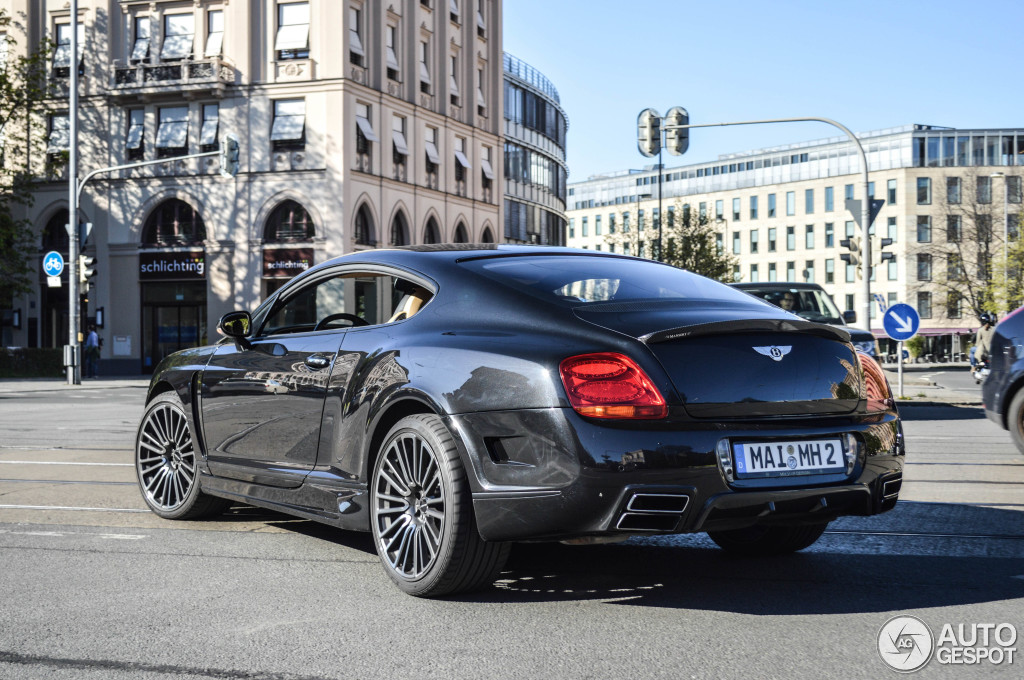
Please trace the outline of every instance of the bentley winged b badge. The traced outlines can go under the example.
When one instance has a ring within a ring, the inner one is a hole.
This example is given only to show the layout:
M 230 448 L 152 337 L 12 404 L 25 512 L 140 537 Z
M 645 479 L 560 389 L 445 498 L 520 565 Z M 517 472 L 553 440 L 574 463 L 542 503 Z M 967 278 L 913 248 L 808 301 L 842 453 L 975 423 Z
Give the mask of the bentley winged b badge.
M 753 347 L 754 350 L 760 354 L 767 356 L 776 361 L 781 361 L 784 356 L 791 352 L 792 346 L 763 346 L 759 347 Z

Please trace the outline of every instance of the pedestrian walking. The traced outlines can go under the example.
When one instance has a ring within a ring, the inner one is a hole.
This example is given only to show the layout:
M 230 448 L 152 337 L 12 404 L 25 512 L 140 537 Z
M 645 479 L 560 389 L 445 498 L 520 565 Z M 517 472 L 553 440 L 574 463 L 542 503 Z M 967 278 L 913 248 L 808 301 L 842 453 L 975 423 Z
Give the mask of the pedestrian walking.
M 95 324 L 90 324 L 88 328 L 89 331 L 85 341 L 84 350 L 85 377 L 94 379 L 98 378 L 98 363 L 100 355 L 100 341 Z

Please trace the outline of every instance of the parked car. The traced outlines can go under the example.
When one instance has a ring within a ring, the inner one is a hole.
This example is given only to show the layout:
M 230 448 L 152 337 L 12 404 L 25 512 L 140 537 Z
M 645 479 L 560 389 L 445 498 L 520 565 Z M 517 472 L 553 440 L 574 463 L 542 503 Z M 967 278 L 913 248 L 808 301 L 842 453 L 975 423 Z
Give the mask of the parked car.
M 170 355 L 156 368 L 137 438 L 135 464 L 142 495 L 153 512 L 170 520 L 214 516 L 239 501 L 351 530 L 370 531 L 387 575 L 405 592 L 424 597 L 470 590 L 493 582 L 514 541 L 565 540 L 580 543 L 623 539 L 631 535 L 706 532 L 724 549 L 745 555 L 791 552 L 811 545 L 837 516 L 879 514 L 895 506 L 901 484 L 904 449 L 900 419 L 884 375 L 873 360 L 854 349 L 844 331 L 796 317 L 720 283 L 650 260 L 560 248 L 464 245 L 363 251 L 327 261 L 292 280 L 252 312 L 229 312 L 219 322 L 223 342 Z
M 828 324 L 841 328 L 850 335 L 851 341 L 857 350 L 873 357 L 877 357 L 877 344 L 874 336 L 871 332 L 849 325 L 857 322 L 856 312 L 852 311 L 840 313 L 831 297 L 819 284 L 784 282 L 765 282 L 761 283 L 737 283 L 732 286 L 761 298 L 782 308 L 784 298 L 794 298 L 793 306 L 789 311 L 811 321 Z
M 990 372 L 982 386 L 983 401 L 987 417 L 1009 431 L 1012 439 L 1017 448 L 1024 454 L 1024 306 L 1007 315 L 996 325 L 990 349 Z

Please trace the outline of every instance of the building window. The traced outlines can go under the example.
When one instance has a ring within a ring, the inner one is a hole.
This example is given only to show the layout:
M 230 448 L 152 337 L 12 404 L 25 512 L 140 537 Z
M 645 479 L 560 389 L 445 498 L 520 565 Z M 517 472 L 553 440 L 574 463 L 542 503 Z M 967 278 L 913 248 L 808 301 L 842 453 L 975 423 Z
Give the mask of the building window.
M 581 237 L 588 237 L 588 217 L 584 216 L 581 220 Z
M 776 263 L 772 262 L 768 264 L 768 281 L 773 282 L 777 281 L 777 276 Z
M 193 51 L 195 28 L 194 14 L 173 14 L 164 16 L 164 33 L 160 59 L 167 61 L 191 58 Z
M 835 260 L 830 258 L 825 260 L 825 284 L 833 284 L 835 280 L 834 272 L 835 266 Z
M 897 218 L 893 216 L 887 218 L 887 238 L 891 239 L 895 243 L 897 242 L 898 234 Z
M 961 177 L 946 177 L 947 203 L 952 204 L 961 204 Z
M 72 59 L 71 50 L 71 24 L 57 24 L 55 28 L 56 40 L 57 45 L 54 51 L 53 64 L 53 77 L 69 77 Z M 76 61 L 80 75 L 82 72 L 81 67 L 85 41 L 84 24 L 77 22 L 77 57 Z
M 486 37 L 485 4 L 485 0 L 477 0 L 477 10 L 476 14 L 477 26 L 477 32 L 479 37 Z
M 466 139 L 461 137 L 455 137 L 454 143 L 455 171 L 455 178 L 457 185 L 457 193 L 464 196 L 466 195 L 466 188 L 465 183 L 468 170 L 472 169 L 465 152 Z
M 207 104 L 203 106 L 203 121 L 200 136 L 200 141 L 201 151 L 206 152 L 216 150 L 218 143 L 219 109 L 219 104 Z
M 750 233 L 750 253 L 754 254 L 758 253 L 759 245 L 759 229 L 753 229 Z
M 484 92 L 485 69 L 481 67 L 477 69 L 476 91 L 478 115 L 482 116 L 486 116 L 486 99 Z
M 788 261 L 786 265 L 786 282 L 796 282 L 795 262 L 793 261 Z
M 264 238 L 265 242 L 285 242 L 308 241 L 313 239 L 315 231 L 312 219 L 308 213 L 300 204 L 293 200 L 286 200 L 276 207 L 268 219 L 265 229 Z
M 354 7 L 350 7 L 349 12 L 349 58 L 351 63 L 360 66 L 365 66 L 365 53 L 362 38 L 362 24 L 361 22 L 362 14 L 361 10 Z
M 795 250 L 795 226 L 786 226 L 786 247 L 787 251 Z
M 741 199 L 737 197 L 732 199 L 732 218 L 734 222 L 738 222 L 741 218 Z
M 429 45 L 427 41 L 422 41 L 419 43 L 420 55 L 419 61 L 420 71 L 420 88 L 421 92 L 429 94 L 430 92 L 431 82 L 428 57 L 429 55 Z
M 379 141 L 370 121 L 371 110 L 369 106 L 358 102 L 356 108 L 356 127 L 355 131 L 357 163 L 356 168 L 363 172 L 372 172 L 372 144 Z
M 130 58 L 130 62 L 143 62 L 149 55 L 151 40 L 151 19 L 147 16 L 145 17 L 136 17 L 134 20 L 134 40 L 133 47 Z
M 931 223 L 931 216 L 917 216 L 917 242 L 922 243 L 932 242 Z
M 458 0 L 450 0 L 450 21 L 456 24 L 461 24 L 460 10 L 458 4 Z
M 274 150 L 300 150 L 305 148 L 304 124 L 305 120 L 305 104 L 304 99 L 283 99 L 274 101 L 274 116 L 271 134 L 272 145 Z
M 602 225 L 601 216 L 597 215 L 594 219 L 594 233 L 596 237 L 602 235 Z
M 309 55 L 309 35 L 310 15 L 308 2 L 298 2 L 296 3 L 279 3 L 278 8 L 278 26 L 274 49 L 277 53 L 277 60 L 307 59 Z
M 777 240 L 776 236 L 777 230 L 774 226 L 768 229 L 768 252 L 776 252 L 776 246 Z
M 436 244 L 441 242 L 440 231 L 437 222 L 434 217 L 430 217 L 427 222 L 424 232 L 423 241 L 424 244 Z
M 494 176 L 493 169 L 491 162 L 492 148 L 486 146 L 481 149 L 481 187 L 484 193 L 484 201 L 489 203 L 492 199 L 491 193 Z M 614 234 L 614 215 L 609 215 L 609 221 L 610 231 Z
M 468 243 L 468 237 L 466 228 L 463 222 L 457 224 L 454 234 L 453 239 L 453 243 Z
M 409 235 L 407 223 L 403 213 L 398 212 L 392 222 L 390 234 L 390 245 L 395 246 L 400 246 L 409 245 Z
M 481 237 L 481 243 L 493 243 L 494 239 L 490 227 L 485 227 Z
M 400 80 L 400 72 L 399 61 L 397 55 L 397 43 L 396 38 L 397 26 L 388 25 L 385 30 L 386 54 L 387 77 L 396 82 Z
M 750 219 L 754 220 L 758 219 L 758 196 L 750 196 L 749 201 L 749 209 Z
M 133 161 L 143 160 L 144 156 L 144 109 L 133 109 L 128 112 L 128 119 L 129 124 L 126 136 L 126 156 L 128 160 Z
M 977 200 L 979 204 L 990 204 L 992 201 L 992 186 L 991 177 L 987 176 L 978 176 L 976 184 L 977 192 Z
M 750 264 L 750 281 L 755 283 L 759 282 L 759 277 L 758 264 Z
M 845 200 L 852 200 L 854 197 L 854 184 L 846 184 L 844 188 L 844 192 Z
M 575 238 L 575 218 L 569 218 L 568 224 L 569 234 L 569 239 Z
M 920 177 L 916 179 L 917 187 L 917 205 L 930 205 L 932 201 L 931 190 L 931 179 L 926 177 Z
M 170 246 L 202 243 L 206 238 L 206 229 L 201 215 L 188 204 L 178 199 L 169 199 L 159 205 L 147 219 L 143 232 L 142 244 L 150 246 Z
M 917 310 L 921 318 L 926 319 L 932 318 L 932 294 L 929 292 L 919 292 L 917 295 Z
M 810 250 L 814 248 L 814 225 L 806 225 L 805 230 L 805 248 Z
M 979 242 L 990 242 L 992 238 L 992 215 L 980 214 L 975 216 L 975 222 L 977 230 L 977 238 Z
M 460 104 L 460 89 L 459 89 L 457 76 L 458 72 L 458 58 L 454 53 L 450 58 L 449 91 L 451 104 L 458 107 Z
M 356 213 L 354 228 L 354 237 L 356 245 L 372 246 L 376 246 L 372 219 L 367 205 L 363 204 Z
M 814 283 L 814 274 L 815 264 L 814 260 L 805 260 L 805 268 L 803 272 L 804 281 Z
M 219 57 L 222 53 L 223 48 L 224 26 L 224 15 L 222 10 L 212 10 L 207 13 L 207 38 L 204 53 L 204 57 Z
M 741 254 L 741 233 L 738 231 L 734 231 L 732 235 L 732 250 L 733 254 Z
M 406 118 L 398 115 L 393 115 L 392 120 L 393 161 L 396 171 L 396 179 L 404 180 L 407 160 L 409 151 L 405 133 L 406 127 Z
M 897 205 L 897 179 L 891 179 L 887 181 L 887 201 L 889 205 Z
M 845 281 L 848 283 L 852 283 L 856 281 L 856 265 L 849 263 L 845 263 Z
M 786 215 L 789 216 L 795 215 L 795 192 L 791 191 L 786 192 Z
M 768 218 L 772 218 L 776 217 L 776 194 L 772 193 L 768 195 Z
M 946 232 L 947 241 L 951 243 L 957 243 L 961 241 L 962 237 L 962 217 L 959 215 L 948 215 L 947 218 L 947 234 Z
M 853 311 L 855 306 L 855 296 L 852 294 L 846 294 L 845 297 L 845 311 Z
M 826 187 L 824 191 L 824 201 L 825 203 L 824 208 L 825 212 L 834 212 L 834 187 Z
M 608 218 L 608 234 L 616 234 L 616 215 L 613 213 L 609 213 Z M 671 213 L 670 211 L 670 223 L 671 221 Z
M 932 278 L 932 258 L 931 254 L 924 253 L 920 253 L 916 255 L 917 265 L 917 281 L 930 281 Z
M 814 189 L 805 189 L 805 214 L 814 214 Z
M 947 281 L 959 281 L 963 279 L 965 273 L 961 256 L 957 253 L 947 253 Z
M 65 161 L 65 154 L 70 147 L 70 123 L 68 113 L 50 114 L 49 121 L 49 129 L 47 151 L 47 158 L 48 172 L 51 173 Z
M 434 189 L 438 189 L 438 167 L 440 163 L 440 156 L 436 145 L 438 132 L 437 128 L 430 127 L 426 127 L 425 132 L 425 153 L 426 157 L 425 168 L 428 186 Z
M 1022 177 L 1018 175 L 1019 176 L 1006 176 L 1005 180 L 1006 184 L 1007 198 L 1008 203 L 1019 204 L 1022 202 Z
M 947 317 L 953 319 L 962 317 L 962 297 L 960 293 L 956 291 L 950 291 L 947 295 L 947 306 L 946 311 Z
M 156 140 L 157 155 L 162 158 L 188 154 L 188 127 L 189 111 L 188 107 L 168 107 L 159 109 L 159 123 Z
M 722 221 L 724 218 L 724 201 L 720 199 L 715 201 L 715 217 L 716 221 Z
M 887 263 L 887 277 L 889 281 L 896 281 L 898 277 L 898 266 L 896 260 L 888 260 Z
M 825 247 L 835 247 L 834 232 L 834 223 L 825 223 Z

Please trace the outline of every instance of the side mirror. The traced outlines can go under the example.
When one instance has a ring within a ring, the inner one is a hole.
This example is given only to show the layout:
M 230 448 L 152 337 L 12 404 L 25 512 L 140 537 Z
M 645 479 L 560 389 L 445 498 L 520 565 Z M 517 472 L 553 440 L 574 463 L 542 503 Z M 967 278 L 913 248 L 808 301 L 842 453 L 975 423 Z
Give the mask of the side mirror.
M 857 322 L 857 315 L 855 311 L 851 310 L 843 311 L 843 318 L 846 324 L 851 325 Z
M 222 316 L 218 324 L 218 329 L 225 335 L 234 339 L 240 339 L 244 338 L 250 334 L 252 322 L 249 312 L 245 311 L 233 311 Z

